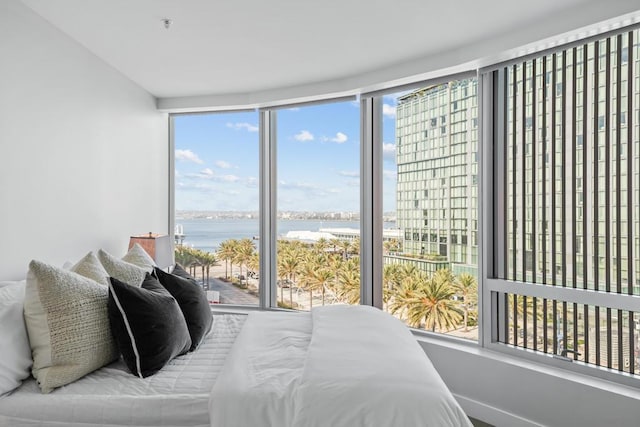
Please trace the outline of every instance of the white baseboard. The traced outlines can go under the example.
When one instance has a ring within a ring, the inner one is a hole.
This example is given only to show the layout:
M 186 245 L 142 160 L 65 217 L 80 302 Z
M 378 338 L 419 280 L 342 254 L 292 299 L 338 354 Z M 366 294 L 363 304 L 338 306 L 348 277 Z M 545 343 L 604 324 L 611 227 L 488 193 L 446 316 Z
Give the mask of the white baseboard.
M 543 425 L 521 417 L 514 414 L 486 404 L 454 393 L 454 396 L 461 406 L 467 415 L 482 421 L 498 427 L 506 426 L 511 427 L 543 427 Z

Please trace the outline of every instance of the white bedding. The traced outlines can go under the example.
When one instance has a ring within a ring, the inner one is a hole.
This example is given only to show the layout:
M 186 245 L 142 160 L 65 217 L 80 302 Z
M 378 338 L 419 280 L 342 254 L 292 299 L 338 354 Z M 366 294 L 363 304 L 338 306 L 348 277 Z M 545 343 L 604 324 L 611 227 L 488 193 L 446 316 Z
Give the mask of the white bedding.
M 332 306 L 315 309 L 309 314 L 269 313 L 251 313 L 230 353 L 227 362 L 212 391 L 209 406 L 212 427 L 253 426 L 338 427 L 369 426 L 471 426 L 470 422 L 443 382 L 409 330 L 396 319 L 371 307 Z
M 42 394 L 34 380 L 30 379 L 10 395 L 0 398 L 0 427 L 19 427 L 70 426 L 74 427 L 157 426 L 209 426 L 208 402 L 211 389 L 246 318 L 242 315 L 213 315 L 212 331 L 196 351 L 176 358 L 155 375 L 141 379 L 130 374 L 122 361 L 115 362 L 67 386 L 59 388 L 49 394 Z

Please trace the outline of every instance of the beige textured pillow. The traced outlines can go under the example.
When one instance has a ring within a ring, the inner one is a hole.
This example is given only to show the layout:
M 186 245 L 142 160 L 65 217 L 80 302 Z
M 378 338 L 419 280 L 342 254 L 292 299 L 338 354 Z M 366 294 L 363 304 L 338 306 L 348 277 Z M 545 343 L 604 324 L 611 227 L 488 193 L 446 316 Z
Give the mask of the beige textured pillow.
M 152 257 L 136 242 L 127 253 L 123 256 L 122 260 L 128 262 L 144 269 L 151 272 L 156 265 Z
M 34 362 L 32 372 L 43 392 L 47 393 L 58 387 L 72 382 L 97 369 L 115 360 L 118 356 L 117 348 L 111 334 L 107 308 L 108 296 L 108 288 L 92 280 L 71 272 L 35 260 L 30 263 L 25 292 L 24 315 Z
M 90 252 L 69 269 L 71 271 L 95 281 L 108 287 L 109 285 L 109 275 L 93 252 Z
M 136 287 L 140 287 L 144 279 L 147 272 L 151 272 L 152 268 L 145 269 L 125 261 L 118 259 L 101 249 L 98 252 L 98 258 L 110 277 L 114 277 L 120 281 Z

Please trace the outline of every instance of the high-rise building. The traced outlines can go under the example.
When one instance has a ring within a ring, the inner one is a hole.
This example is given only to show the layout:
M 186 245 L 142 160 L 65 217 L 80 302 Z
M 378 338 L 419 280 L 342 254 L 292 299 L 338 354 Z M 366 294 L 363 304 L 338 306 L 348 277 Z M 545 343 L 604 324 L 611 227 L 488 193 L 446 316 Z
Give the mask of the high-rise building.
M 417 90 L 399 97 L 396 112 L 396 141 L 398 174 L 397 187 L 397 223 L 402 233 L 404 253 L 434 261 L 446 261 L 454 272 L 465 271 L 476 273 L 478 254 L 477 223 L 478 128 L 477 79 L 466 79 Z

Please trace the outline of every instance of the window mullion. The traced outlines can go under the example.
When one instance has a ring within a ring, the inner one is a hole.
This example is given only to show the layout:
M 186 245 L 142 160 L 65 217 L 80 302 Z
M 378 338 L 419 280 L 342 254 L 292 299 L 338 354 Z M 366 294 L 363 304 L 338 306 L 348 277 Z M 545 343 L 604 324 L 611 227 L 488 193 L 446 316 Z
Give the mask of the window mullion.
M 360 172 L 361 198 L 360 207 L 361 211 L 360 232 L 361 303 L 363 305 L 372 305 L 381 309 L 383 305 L 382 294 L 382 271 L 383 267 L 382 254 L 382 231 L 383 227 L 382 200 L 382 97 L 361 98 L 361 135 Z
M 262 110 L 259 114 L 260 125 L 259 162 L 260 189 L 259 194 L 259 216 L 260 220 L 259 229 L 260 277 L 260 308 L 269 308 L 277 306 L 276 295 L 277 274 L 276 261 L 276 223 L 277 213 L 276 198 L 277 194 L 276 163 L 276 111 Z

